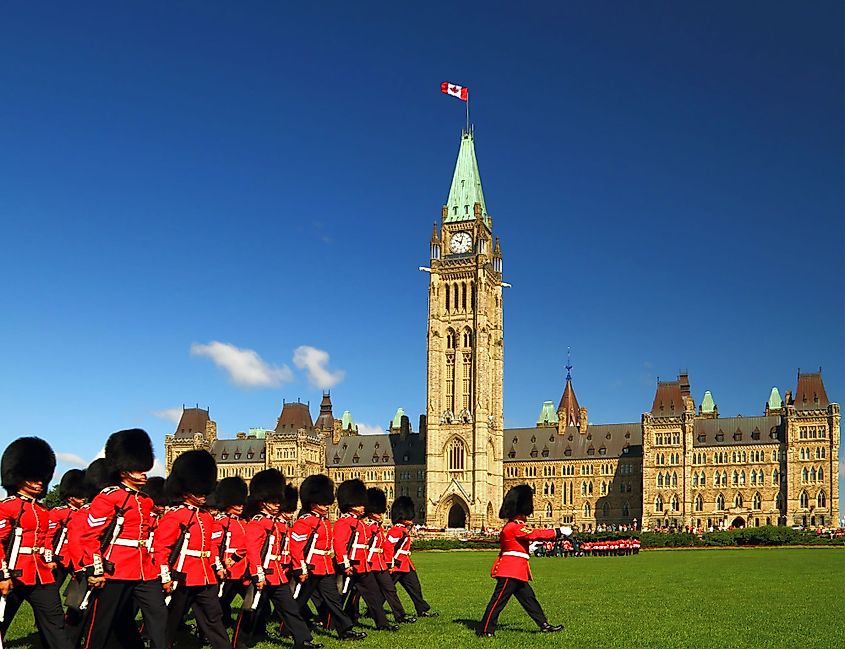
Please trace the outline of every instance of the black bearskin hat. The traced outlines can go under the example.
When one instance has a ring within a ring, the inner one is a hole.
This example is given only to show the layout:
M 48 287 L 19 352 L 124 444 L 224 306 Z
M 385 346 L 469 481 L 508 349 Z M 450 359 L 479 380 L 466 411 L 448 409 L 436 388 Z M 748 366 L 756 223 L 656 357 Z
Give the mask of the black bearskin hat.
M 334 485 L 332 480 L 327 476 L 323 474 L 315 474 L 305 478 L 300 487 L 299 492 L 303 510 L 309 511 L 313 505 L 331 505 L 334 501 Z
M 366 513 L 370 513 L 385 514 L 387 507 L 386 494 L 381 488 L 372 487 L 367 490 L 367 501 L 365 507 Z
M 285 479 L 283 474 L 277 469 L 271 468 L 259 472 L 254 475 L 250 483 L 249 492 L 249 499 L 256 504 L 262 502 L 275 502 L 279 503 L 284 499 L 285 485 Z
M 66 502 L 70 497 L 83 499 L 88 498 L 88 491 L 85 479 L 85 471 L 80 469 L 69 469 L 62 477 L 59 486 L 59 497 L 61 501 Z
M 108 439 L 105 446 L 105 457 L 111 468 L 118 476 L 120 472 L 128 472 L 135 471 L 146 472 L 152 469 L 154 462 L 154 456 L 152 444 L 148 435 L 143 429 L 129 429 L 113 433 Z
M 232 506 L 244 505 L 247 499 L 248 493 L 248 488 L 244 479 L 239 476 L 233 476 L 225 478 L 219 482 L 215 491 L 214 496 L 218 507 L 222 510 Z
M 533 492 L 530 486 L 526 485 L 519 485 L 510 489 L 504 497 L 499 513 L 499 519 L 512 520 L 518 515 L 531 516 L 534 510 L 533 505 Z
M 159 476 L 155 476 L 148 479 L 142 491 L 152 499 L 156 507 L 166 507 L 171 503 L 165 491 L 165 479 Z
M 0 480 L 3 486 L 10 495 L 16 492 L 23 483 L 29 481 L 41 481 L 43 485 L 42 498 L 47 491 L 55 470 L 56 462 L 55 455 L 48 443 L 38 437 L 23 437 L 15 440 L 6 448 L 0 461 Z
M 118 480 L 111 470 L 105 458 L 97 458 L 87 468 L 85 472 L 85 480 L 88 491 L 88 497 L 92 498 L 105 488 L 117 484 Z
M 172 465 L 170 473 L 165 483 L 165 491 L 171 497 L 181 499 L 186 494 L 192 494 L 198 496 L 207 496 L 216 488 L 217 469 L 215 461 L 209 452 L 204 450 L 191 450 L 183 453 L 176 458 Z
M 393 503 L 391 509 L 391 518 L 392 522 L 397 523 L 400 521 L 408 520 L 412 521 L 415 517 L 415 506 L 412 499 L 407 496 L 399 496 Z
M 367 488 L 363 481 L 359 479 L 352 479 L 342 482 L 337 489 L 337 501 L 340 512 L 344 513 L 348 512 L 351 507 L 358 506 L 364 506 L 367 501 Z
M 207 511 L 214 510 L 219 511 L 223 508 L 220 505 L 216 490 L 206 496 L 206 498 L 203 504 L 203 508 Z
M 284 497 L 281 504 L 281 511 L 288 513 L 296 511 L 298 502 L 298 490 L 294 485 L 286 484 L 284 491 Z

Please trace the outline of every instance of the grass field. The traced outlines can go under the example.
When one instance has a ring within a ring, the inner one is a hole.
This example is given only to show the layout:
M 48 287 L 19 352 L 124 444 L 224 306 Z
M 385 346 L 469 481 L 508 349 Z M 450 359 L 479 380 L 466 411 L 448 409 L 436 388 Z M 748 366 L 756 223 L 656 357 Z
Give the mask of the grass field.
M 362 648 L 428 647 L 567 648 L 652 648 L 659 649 L 717 647 L 773 649 L 783 647 L 831 649 L 845 646 L 842 622 L 845 615 L 845 551 L 840 548 L 781 548 L 773 549 L 652 551 L 625 558 L 531 559 L 535 590 L 551 622 L 565 623 L 565 630 L 557 634 L 541 634 L 514 599 L 502 613 L 496 639 L 476 639 L 474 632 L 495 584 L 487 575 L 495 554 L 491 552 L 458 551 L 418 553 L 415 557 L 426 598 L 441 616 L 404 626 L 398 633 L 373 632 L 361 643 L 341 643 L 332 635 L 317 633 L 314 637 L 329 649 L 354 646 Z M 32 646 L 36 641 L 28 608 L 24 606 L 10 629 L 5 646 L 9 649 Z M 257 645 L 261 649 L 291 645 L 288 640 Z M 199 644 L 185 637 L 176 647 L 195 648 Z M 413 609 L 400 589 L 409 612 Z

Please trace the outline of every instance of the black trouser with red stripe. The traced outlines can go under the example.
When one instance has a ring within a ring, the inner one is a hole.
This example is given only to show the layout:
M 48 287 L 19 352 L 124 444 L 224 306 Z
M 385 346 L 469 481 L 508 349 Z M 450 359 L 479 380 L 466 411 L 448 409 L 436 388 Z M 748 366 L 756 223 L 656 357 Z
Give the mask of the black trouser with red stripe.
M 384 598 L 389 605 L 394 616 L 395 620 L 399 621 L 405 617 L 405 610 L 398 596 L 394 582 L 390 574 L 386 569 L 382 571 L 376 571 L 372 573 L 374 575 L 379 588 Z
M 122 647 L 133 647 L 140 637 L 137 627 L 125 628 L 124 619 L 133 602 L 141 611 L 143 615 L 145 631 L 152 649 L 166 649 L 166 628 L 168 613 L 165 604 L 161 581 L 157 579 L 145 581 L 115 580 L 107 579 L 103 588 L 99 590 L 91 605 L 90 624 L 83 643 L 84 649 L 101 649 L 105 646 L 113 629 Z
M 384 627 L 389 624 L 384 609 L 385 599 L 377 582 L 373 572 L 353 574 L 343 611 L 356 623 L 359 615 L 359 599 L 363 598 L 377 627 Z
M 228 580 L 224 582 L 222 594 L 220 598 L 220 602 L 224 624 L 227 628 L 233 625 L 231 614 L 231 605 L 235 595 L 239 595 L 243 598 L 246 592 L 248 586 L 240 580 Z
M 418 615 L 429 611 L 431 607 L 423 597 L 421 589 L 421 585 L 416 571 L 412 570 L 408 572 L 395 572 L 391 574 L 394 584 L 401 584 L 411 598 Z
M 275 586 L 265 585 L 261 591 L 262 604 L 269 602 L 273 603 L 276 615 L 284 622 L 285 628 L 294 637 L 294 647 L 301 647 L 304 643 L 312 640 L 312 636 L 305 621 L 301 615 L 299 603 L 294 599 L 289 584 L 281 584 Z M 251 646 L 256 627 L 260 619 L 260 612 L 242 610 L 236 624 L 232 640 L 232 646 L 236 649 L 241 649 Z
M 481 622 L 479 633 L 494 632 L 500 614 L 513 594 L 534 622 L 540 626 L 548 621 L 531 587 L 529 582 L 513 578 L 498 577 L 494 591 Z
M 15 580 L 13 589 L 7 597 L 4 620 L 0 625 L 0 636 L 5 640 L 6 632 L 21 604 L 25 601 L 29 602 L 34 614 L 37 629 L 43 646 L 49 649 L 71 649 L 72 645 L 64 627 L 64 619 L 59 594 L 59 583 L 49 584 L 24 585 Z
M 297 602 L 301 609 L 306 608 L 309 600 L 314 592 L 318 592 L 322 600 L 322 604 L 328 612 L 328 619 L 329 625 L 336 629 L 340 635 L 351 629 L 353 624 L 350 618 L 343 612 L 337 584 L 337 575 L 318 575 L 310 574 L 301 587 Z
M 228 649 L 232 647 L 222 619 L 222 614 L 218 594 L 219 585 L 215 584 L 203 586 L 178 586 L 171 594 L 171 600 L 168 609 L 166 640 L 169 647 L 173 646 L 181 622 L 189 607 L 193 611 L 199 630 L 213 649 Z

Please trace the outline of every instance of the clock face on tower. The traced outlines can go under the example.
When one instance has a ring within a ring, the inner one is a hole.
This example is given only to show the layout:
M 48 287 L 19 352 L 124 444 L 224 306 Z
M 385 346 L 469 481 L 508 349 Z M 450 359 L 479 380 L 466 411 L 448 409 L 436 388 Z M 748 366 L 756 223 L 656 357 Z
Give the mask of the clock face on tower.
M 472 239 L 469 233 L 465 232 L 457 232 L 452 237 L 450 241 L 450 251 L 454 253 L 461 254 L 469 252 L 472 246 Z

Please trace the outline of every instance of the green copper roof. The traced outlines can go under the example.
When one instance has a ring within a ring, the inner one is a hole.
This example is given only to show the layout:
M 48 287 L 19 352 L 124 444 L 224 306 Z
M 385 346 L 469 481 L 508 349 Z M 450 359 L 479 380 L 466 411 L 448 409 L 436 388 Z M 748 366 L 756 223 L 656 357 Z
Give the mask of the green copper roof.
M 539 425 L 550 423 L 558 423 L 558 417 L 552 401 L 544 401 L 537 423 Z
M 474 203 L 480 203 L 483 219 L 489 223 L 489 219 L 483 194 L 478 166 L 474 148 L 474 137 L 472 132 L 462 131 L 461 142 L 450 191 L 446 205 L 448 211 L 444 222 L 451 222 L 470 221 L 474 220 Z
M 704 396 L 701 403 L 701 413 L 710 413 L 714 412 L 715 408 L 715 403 L 712 396 L 711 392 L 709 390 L 705 391 Z
M 357 430 L 357 425 L 355 424 L 351 414 L 349 410 L 345 410 L 342 415 L 341 422 L 343 430 Z
M 401 407 L 399 407 L 396 412 L 391 424 L 391 428 L 397 429 L 401 428 L 401 418 L 406 415 L 405 410 Z
M 773 387 L 771 391 L 770 396 L 768 402 L 768 406 L 770 410 L 776 410 L 781 409 L 782 405 L 782 400 L 777 387 Z
M 260 428 L 249 428 L 248 433 L 247 432 L 248 437 L 254 437 L 258 439 L 264 439 L 266 436 L 266 429 Z

